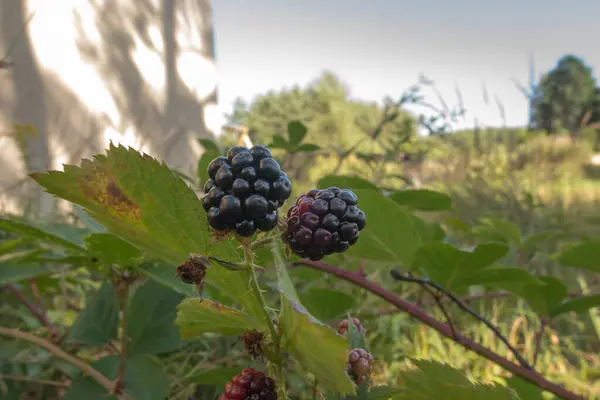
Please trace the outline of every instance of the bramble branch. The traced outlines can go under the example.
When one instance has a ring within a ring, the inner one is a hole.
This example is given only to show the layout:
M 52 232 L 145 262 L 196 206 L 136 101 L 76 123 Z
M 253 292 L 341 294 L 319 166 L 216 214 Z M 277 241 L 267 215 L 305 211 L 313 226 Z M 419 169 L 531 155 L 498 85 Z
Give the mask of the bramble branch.
M 53 339 L 57 336 L 57 331 L 50 321 L 46 313 L 40 308 L 31 302 L 14 284 L 5 285 L 21 302 L 29 311 L 30 313 L 40 321 L 43 326 L 47 328 L 50 333 Z
M 454 295 L 437 284 L 427 279 L 401 275 L 397 270 L 392 270 L 391 275 L 397 280 L 401 281 L 418 283 L 424 287 L 429 286 L 441 293 L 455 303 L 459 308 L 487 326 L 507 347 L 511 351 L 522 366 L 531 370 L 534 369 L 520 354 L 510 343 L 506 337 L 500 332 L 498 328 L 485 318 L 469 308 Z
M 452 330 L 447 325 L 440 322 L 414 305 L 404 300 L 395 294 L 383 288 L 377 284 L 354 272 L 345 270 L 319 261 L 312 261 L 305 259 L 290 264 L 294 266 L 302 265 L 331 274 L 367 290 L 397 307 L 423 323 L 434 329 L 441 334 L 451 339 L 462 346 L 491 361 L 517 376 L 533 384 L 541 389 L 552 393 L 560 398 L 567 400 L 584 400 L 580 396 L 560 386 L 549 381 L 540 374 L 534 371 L 514 363 L 476 342 L 460 334 L 453 337 Z
M 114 383 L 86 362 L 78 358 L 67 353 L 59 347 L 44 339 L 36 336 L 32 334 L 15 329 L 0 327 L 0 335 L 6 336 L 27 341 L 45 349 L 57 357 L 69 363 L 78 368 L 83 372 L 88 375 L 110 392 L 112 392 L 114 387 Z

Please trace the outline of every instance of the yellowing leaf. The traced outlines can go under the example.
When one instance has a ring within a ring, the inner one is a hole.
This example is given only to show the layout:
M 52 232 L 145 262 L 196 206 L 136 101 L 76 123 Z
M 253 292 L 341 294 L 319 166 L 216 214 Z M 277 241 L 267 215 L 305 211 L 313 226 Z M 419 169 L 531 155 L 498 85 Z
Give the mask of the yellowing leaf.
M 180 331 L 182 338 L 186 339 L 197 336 L 203 333 L 212 332 L 227 335 L 238 335 L 250 329 L 262 329 L 261 324 L 246 314 L 240 311 L 211 300 L 192 299 L 188 298 L 183 301 L 178 307 L 178 313 L 175 323 L 180 327 Z

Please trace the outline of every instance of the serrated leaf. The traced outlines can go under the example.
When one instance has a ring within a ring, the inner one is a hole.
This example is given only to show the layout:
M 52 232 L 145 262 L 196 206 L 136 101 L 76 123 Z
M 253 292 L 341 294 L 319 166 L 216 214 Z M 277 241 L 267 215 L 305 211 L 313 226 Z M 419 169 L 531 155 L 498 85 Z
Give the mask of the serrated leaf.
M 188 339 L 204 333 L 211 332 L 234 336 L 239 335 L 250 329 L 265 330 L 260 322 L 238 310 L 207 299 L 195 299 L 187 298 L 178 307 L 177 317 L 175 323 L 179 326 L 182 339 Z
M 69 225 L 63 226 L 62 233 L 60 228 L 55 224 L 53 225 L 47 224 L 47 230 L 41 226 L 37 226 L 32 223 L 3 218 L 0 218 L 0 230 L 8 231 L 25 236 L 34 238 L 46 243 L 60 246 L 73 251 L 80 252 L 84 251 L 82 244 L 80 240 L 83 236 L 84 231 Z M 52 229 L 56 232 L 51 232 Z M 82 235 L 77 235 L 78 232 Z
M 83 160 L 81 167 L 65 166 L 65 172 L 54 171 L 32 174 L 35 180 L 49 192 L 81 206 L 95 219 L 101 223 L 112 233 L 129 242 L 141 250 L 176 266 L 186 260 L 191 252 L 213 256 L 228 261 L 240 261 L 231 239 L 213 245 L 211 239 L 205 211 L 193 190 L 174 172 L 166 165 L 147 155 L 142 155 L 135 150 L 111 145 L 106 155 L 98 155 L 92 160 Z M 242 274 L 235 274 L 222 268 L 214 268 L 207 278 L 207 282 L 239 301 L 250 315 L 261 314 L 260 305 L 253 296 L 245 296 L 250 287 Z
M 294 152 L 312 152 L 320 150 L 320 147 L 314 144 L 310 143 L 305 143 L 295 148 Z
M 136 400 L 148 400 L 167 399 L 169 392 L 169 383 L 167 377 L 158 361 L 156 361 L 147 356 L 135 356 L 137 357 L 127 358 L 125 372 L 125 390 L 128 395 Z M 68 390 L 62 398 L 64 400 L 99 400 L 116 399 L 117 397 L 107 392 L 107 390 L 91 378 L 84 375 L 79 375 L 73 382 Z M 92 363 L 92 366 L 108 378 L 114 380 L 117 376 L 119 370 L 120 360 L 120 356 L 109 356 Z
M 345 189 L 355 190 L 362 189 L 367 189 L 379 192 L 379 189 L 373 183 L 358 177 L 354 176 L 347 176 L 327 175 L 319 180 L 318 184 L 318 188 L 324 189 L 330 187 L 337 187 Z
M 452 207 L 452 199 L 445 194 L 425 189 L 412 189 L 410 190 L 405 190 L 393 192 L 389 197 L 402 206 L 407 206 L 422 211 L 441 211 L 450 210 Z
M 311 314 L 320 320 L 325 321 L 329 321 L 341 316 L 355 305 L 355 297 L 339 291 L 323 288 L 311 288 L 302 297 L 302 301 L 303 303 Z
M 118 318 L 119 310 L 116 294 L 115 287 L 112 283 L 104 283 L 99 290 L 92 295 L 83 311 L 80 312 L 76 320 L 69 330 L 68 339 L 72 341 L 98 346 L 106 344 L 116 338 L 117 334 L 119 317 Z
M 558 258 L 559 262 L 567 266 L 588 270 L 594 272 L 600 272 L 600 241 L 594 240 L 577 245 L 561 253 Z
M 398 262 L 408 265 L 412 264 L 415 253 L 421 245 L 421 238 L 410 217 L 399 205 L 390 199 L 384 197 L 374 190 L 354 190 L 359 199 L 358 206 L 367 216 L 367 225 L 360 233 L 360 237 L 357 243 L 350 248 L 347 254 L 362 258 L 372 260 Z
M 184 297 L 176 292 L 152 280 L 148 280 L 137 289 L 129 305 L 128 316 L 128 334 L 130 341 L 127 349 L 128 355 L 143 354 L 159 354 L 177 349 L 181 344 L 179 330 L 175 323 L 177 312 L 177 307 Z
M 495 243 L 481 244 L 472 251 L 466 251 L 458 249 L 446 243 L 438 242 L 429 242 L 420 247 L 416 253 L 413 265 L 413 269 L 420 268 L 426 272 L 430 279 L 445 288 L 450 289 L 471 284 L 469 280 L 481 273 L 485 273 L 482 270 L 492 265 L 501 258 L 508 252 L 508 248 L 505 244 Z
M 571 312 L 580 313 L 585 312 L 592 308 L 600 307 L 600 295 L 591 295 L 589 296 L 582 296 L 582 297 L 567 301 L 552 309 L 549 313 L 551 317 L 555 317 L 561 314 Z
M 200 158 L 198 162 L 197 169 L 197 173 L 199 181 L 202 186 L 207 182 L 209 178 L 208 173 L 208 166 L 212 160 L 221 155 L 220 152 L 216 151 L 209 150 L 204 152 Z
M 231 368 L 223 367 L 221 368 L 205 369 L 191 376 L 187 381 L 192 382 L 198 384 L 209 384 L 214 385 L 218 387 L 222 387 L 228 382 L 236 375 L 240 372 L 240 368 Z
M 462 373 L 446 364 L 422 360 L 413 360 L 417 368 L 403 373 L 402 378 L 401 387 L 403 391 L 397 394 L 393 399 L 420 400 L 449 399 L 474 400 L 519 400 L 517 396 L 509 389 L 497 384 L 492 385 L 470 382 Z
M 211 152 L 220 153 L 220 149 L 217 143 L 214 141 L 210 139 L 205 139 L 199 138 L 198 141 L 202 147 L 203 147 L 206 152 Z
M 410 217 L 423 243 L 434 241 L 441 241 L 446 235 L 442 227 L 437 223 L 425 221 L 415 215 L 409 214 Z
M 125 239 L 144 251 L 170 261 L 181 262 L 192 252 L 206 253 L 208 249 L 208 227 L 205 213 L 197 196 L 185 182 L 164 164 L 151 157 L 121 146 L 115 147 L 112 143 L 106 155 L 96 155 L 93 160 L 83 160 L 80 167 L 65 165 L 64 172 L 58 171 L 31 174 L 33 178 L 50 193 L 82 206 L 90 216 L 100 222 L 111 232 Z
M 507 378 L 505 379 L 507 384 L 510 388 L 514 390 L 521 400 L 543 400 L 542 390 L 536 386 L 518 377 L 514 376 L 515 377 Z
M 289 353 L 299 362 L 303 369 L 313 374 L 318 381 L 320 386 L 325 389 L 343 394 L 354 392 L 354 385 L 346 373 L 347 353 L 347 342 L 330 327 L 315 319 L 300 302 L 294 287 L 291 281 L 277 245 L 272 247 L 276 264 L 278 279 L 278 286 L 281 296 L 281 303 L 280 322 L 283 326 L 283 341 Z
M 292 121 L 287 124 L 287 129 L 289 140 L 290 147 L 295 147 L 299 145 L 307 134 L 307 129 L 305 125 L 299 121 Z
M 141 262 L 143 254 L 140 250 L 115 235 L 107 233 L 95 233 L 85 237 L 85 242 L 89 255 L 98 259 L 101 264 L 106 265 L 118 265 L 122 267 L 131 267 Z

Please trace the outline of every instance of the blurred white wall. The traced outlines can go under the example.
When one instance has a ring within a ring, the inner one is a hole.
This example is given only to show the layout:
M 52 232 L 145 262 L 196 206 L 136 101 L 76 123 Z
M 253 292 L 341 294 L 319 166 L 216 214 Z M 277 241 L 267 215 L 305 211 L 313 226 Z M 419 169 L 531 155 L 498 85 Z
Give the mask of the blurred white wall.
M 62 168 L 62 164 L 78 164 L 81 159 L 104 151 L 110 141 L 133 147 L 165 161 L 182 172 L 192 176 L 201 150 L 195 138 L 217 134 L 222 123 L 216 104 L 216 76 L 213 40 L 212 12 L 209 0 L 0 0 L 0 58 L 14 64 L 10 69 L 0 70 L 0 206 L 3 211 L 20 212 L 30 203 L 44 214 L 54 209 L 50 202 L 27 178 L 27 172 Z M 36 137 L 15 133 L 14 124 L 31 124 L 36 130 Z M 20 151 L 18 144 L 19 138 L 23 139 Z

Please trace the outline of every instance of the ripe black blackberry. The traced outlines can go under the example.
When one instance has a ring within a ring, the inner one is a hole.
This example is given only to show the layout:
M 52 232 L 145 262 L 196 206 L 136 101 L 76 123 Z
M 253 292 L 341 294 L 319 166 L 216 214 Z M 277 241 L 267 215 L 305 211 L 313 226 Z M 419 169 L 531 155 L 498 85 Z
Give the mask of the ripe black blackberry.
M 277 224 L 278 210 L 291 195 L 292 185 L 290 181 L 270 152 L 265 146 L 257 145 L 249 149 L 245 147 L 237 146 L 230 149 L 226 157 L 220 156 L 211 161 L 208 167 L 209 178 L 204 187 L 205 195 L 202 200 L 203 206 L 207 213 L 209 226 L 218 231 L 227 231 L 234 230 L 239 236 L 250 237 L 258 230 L 265 232 L 274 229 Z
M 347 372 L 354 380 L 357 384 L 364 384 L 368 382 L 372 370 L 372 366 L 374 359 L 372 355 L 365 350 L 360 348 L 356 348 L 348 351 Z
M 247 368 L 234 377 L 231 381 L 226 384 L 224 392 L 219 398 L 219 400 L 276 400 L 277 398 L 275 381 L 261 372 L 259 372 L 251 368 Z
M 351 191 L 332 187 L 324 190 L 314 189 L 299 197 L 295 205 L 289 209 L 287 226 L 286 239 L 291 249 L 296 255 L 313 260 L 318 260 L 329 254 L 343 252 L 358 241 L 360 231 L 366 226 L 366 217 L 364 212 L 358 208 L 358 197 Z

